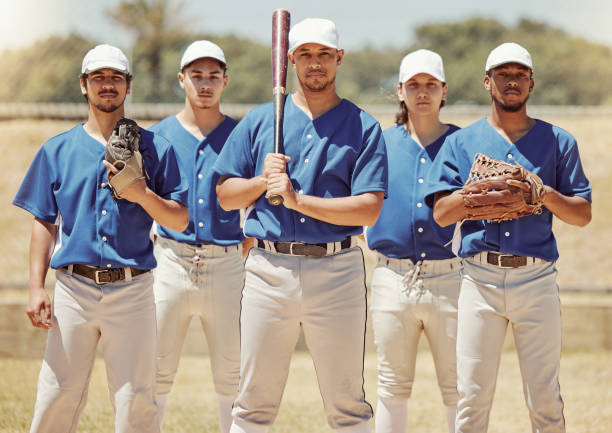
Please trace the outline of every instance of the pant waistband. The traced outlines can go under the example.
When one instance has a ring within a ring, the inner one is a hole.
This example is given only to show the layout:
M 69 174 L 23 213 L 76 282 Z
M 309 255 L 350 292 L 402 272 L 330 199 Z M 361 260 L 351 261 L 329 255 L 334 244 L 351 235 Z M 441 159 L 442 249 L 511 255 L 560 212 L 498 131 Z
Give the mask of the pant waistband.
M 416 263 L 409 259 L 390 258 L 380 253 L 377 253 L 378 259 L 378 264 L 387 267 L 395 272 L 403 274 L 411 270 L 418 264 L 421 275 L 428 274 L 441 274 L 453 271 L 458 271 L 462 268 L 461 258 L 457 257 L 439 260 L 429 260 L 419 261 Z
M 232 245 L 224 246 L 213 244 L 202 244 L 194 245 L 181 242 L 171 239 L 163 237 L 158 237 L 156 241 L 158 243 L 162 246 L 173 250 L 178 256 L 187 256 L 191 257 L 195 256 L 204 257 L 218 257 L 227 255 L 229 253 L 240 251 L 241 245 L 240 243 Z
M 87 265 L 78 264 L 74 264 L 63 268 L 68 274 L 76 274 L 92 280 L 98 285 L 102 285 L 109 284 L 121 281 L 131 281 L 132 278 L 150 271 L 150 269 L 139 269 L 130 267 L 118 268 L 100 268 Z
M 530 265 L 547 263 L 547 261 L 543 259 L 534 257 L 513 255 L 511 254 L 505 254 L 497 252 L 487 251 L 489 252 L 482 252 L 471 257 L 468 259 L 478 262 L 493 265 L 502 268 L 516 268 Z
M 343 250 L 348 249 L 356 245 L 355 238 L 350 236 L 341 241 L 333 242 L 312 244 L 300 242 L 276 242 L 260 239 L 256 239 L 256 246 L 269 252 L 296 256 L 319 257 L 335 254 Z

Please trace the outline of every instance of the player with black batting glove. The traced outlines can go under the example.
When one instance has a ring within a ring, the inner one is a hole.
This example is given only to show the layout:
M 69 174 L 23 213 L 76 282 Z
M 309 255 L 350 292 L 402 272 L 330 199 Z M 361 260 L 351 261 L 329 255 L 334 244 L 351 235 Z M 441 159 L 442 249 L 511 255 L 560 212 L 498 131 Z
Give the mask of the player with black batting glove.
M 558 382 L 561 350 L 561 321 L 555 262 L 559 255 L 552 229 L 553 215 L 569 224 L 583 226 L 591 220 L 591 185 L 583 172 L 576 139 L 565 130 L 527 115 L 526 103 L 534 87 L 532 59 L 527 50 L 516 43 L 505 43 L 492 50 L 486 61 L 484 84 L 492 99 L 490 115 L 448 137 L 433 164 L 426 200 L 434 209 L 434 218 L 442 227 L 457 223 L 452 249 L 465 260 L 458 305 L 457 353 L 458 400 L 456 426 L 456 433 L 483 433 L 487 430 L 502 348 L 507 327 L 511 324 L 520 365 L 526 402 L 534 432 L 565 433 L 562 401 Z M 532 205 L 533 214 L 508 218 L 511 214 L 503 209 L 497 213 L 486 211 L 487 219 L 477 218 L 469 199 L 471 182 L 467 180 L 483 169 L 472 168 L 479 159 L 478 154 L 486 155 L 485 164 L 495 166 L 497 160 L 521 169 L 520 179 L 505 180 L 517 189 L 509 193 Z
M 124 100 L 130 89 L 131 77 L 127 58 L 117 47 L 100 45 L 87 52 L 83 60 L 80 86 L 89 106 L 88 121 L 47 141 L 37 153 L 13 202 L 34 215 L 30 252 L 30 291 L 27 312 L 33 326 L 49 330 L 44 360 L 41 370 L 31 432 L 76 432 L 79 416 L 85 405 L 90 376 L 99 342 L 106 365 L 109 389 L 115 412 L 115 432 L 158 432 L 159 428 L 153 392 L 154 388 L 156 333 L 152 270 L 156 265 L 149 233 L 154 221 L 180 231 L 186 227 L 188 220 L 186 185 L 182 183 L 173 149 L 166 140 L 140 128 L 124 118 Z M 56 282 L 52 304 L 43 286 L 49 267 L 56 269 Z

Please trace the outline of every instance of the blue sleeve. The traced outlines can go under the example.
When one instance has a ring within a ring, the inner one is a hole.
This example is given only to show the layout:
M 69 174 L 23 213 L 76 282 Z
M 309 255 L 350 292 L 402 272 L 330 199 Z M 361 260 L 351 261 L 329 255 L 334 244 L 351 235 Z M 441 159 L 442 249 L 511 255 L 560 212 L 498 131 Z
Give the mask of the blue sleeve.
M 36 154 L 14 199 L 13 204 L 29 212 L 34 216 L 46 222 L 53 224 L 56 222 L 58 215 L 58 208 L 53 191 L 57 185 L 55 172 L 43 145 Z
M 375 121 L 363 134 L 364 147 L 357 159 L 351 181 L 351 194 L 356 195 L 368 192 L 383 192 L 386 198 L 388 190 L 388 165 L 386 147 L 382 131 L 379 124 Z
M 557 166 L 557 175 L 556 173 L 557 183 L 555 189 L 562 194 L 569 196 L 579 196 L 584 198 L 591 202 L 592 185 L 587 178 L 583 170 L 576 140 L 571 135 L 564 148 L 561 149 L 560 156 L 560 160 Z
M 222 177 L 236 177 L 249 179 L 255 176 L 255 165 L 253 160 L 252 149 L 253 138 L 252 132 L 249 128 L 250 124 L 248 113 L 232 131 L 222 149 L 212 169 Z
M 462 188 L 464 183 L 461 178 L 458 155 L 456 155 L 453 137 L 451 134 L 446 139 L 432 164 L 428 182 L 425 192 L 425 202 L 428 207 L 433 207 L 433 199 L 435 193 L 445 191 L 452 191 Z
M 176 201 L 188 207 L 188 191 L 186 179 L 182 178 L 176 154 L 172 145 L 168 144 L 165 151 L 160 157 L 160 165 L 156 173 L 155 184 L 156 192 L 160 197 Z

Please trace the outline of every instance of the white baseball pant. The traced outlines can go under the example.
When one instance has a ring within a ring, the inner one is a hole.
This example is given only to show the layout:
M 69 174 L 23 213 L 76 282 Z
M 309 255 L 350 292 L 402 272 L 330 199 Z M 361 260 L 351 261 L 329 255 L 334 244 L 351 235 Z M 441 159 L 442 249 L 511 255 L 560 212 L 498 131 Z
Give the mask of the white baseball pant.
M 442 398 L 445 406 L 455 406 L 457 402 L 455 348 L 456 344 L 457 304 L 460 283 L 461 259 L 433 260 L 424 261 L 416 266 L 410 259 L 395 259 L 379 254 L 377 266 L 373 272 L 371 305 L 373 329 L 378 358 L 378 393 L 380 397 L 395 399 L 409 399 L 414 381 L 416 358 L 419 338 L 423 332 L 427 337 L 434 361 Z M 412 284 L 404 278 L 410 272 L 409 279 L 413 280 Z
M 298 339 L 301 325 L 314 363 L 328 423 L 334 430 L 368 432 L 372 409 L 365 399 L 363 386 L 364 350 L 366 315 L 366 292 L 363 256 L 359 247 L 321 258 L 291 256 L 267 252 L 253 247 L 246 261 L 246 277 L 241 309 L 241 371 L 239 391 L 233 410 L 234 421 L 231 432 L 263 432 L 273 423 L 278 411 L 289 371 L 291 357 Z
M 482 433 L 487 431 L 490 411 L 495 389 L 501 353 L 508 324 L 512 326 L 523 382 L 523 389 L 534 433 L 565 433 L 563 402 L 560 395 L 559 376 L 561 345 L 561 327 L 560 304 L 556 279 L 557 272 L 554 263 L 540 260 L 536 263 L 513 269 L 503 268 L 488 264 L 484 253 L 464 260 L 464 273 L 460 290 L 458 314 L 457 363 L 459 402 L 457 408 L 456 433 Z
M 86 403 L 89 382 L 98 343 L 102 343 L 102 352 L 106 365 L 109 389 L 115 414 L 115 433 L 158 432 L 157 412 L 153 395 L 156 345 L 155 338 L 155 308 L 152 287 L 152 273 L 146 273 L 135 277 L 131 280 L 98 286 L 90 279 L 58 270 L 52 306 L 52 327 L 48 332 L 46 349 L 38 383 L 38 389 L 31 432 L 44 433 L 71 433 L 76 431 L 80 414 Z
M 224 401 L 229 397 L 233 400 L 237 392 L 238 386 L 240 362 L 240 344 L 239 325 L 240 303 L 244 281 L 244 265 L 241 244 L 226 247 L 211 245 L 196 247 L 158 236 L 155 246 L 155 255 L 159 266 L 154 270 L 154 288 L 157 317 L 157 332 L 158 338 L 157 397 L 167 395 L 171 390 L 178 367 L 182 348 L 192 317 L 198 316 L 205 334 L 208 346 L 214 385 L 220 399 Z M 226 418 L 228 425 L 222 431 L 229 430 L 231 403 L 223 405 L 228 414 L 220 414 L 220 418 Z

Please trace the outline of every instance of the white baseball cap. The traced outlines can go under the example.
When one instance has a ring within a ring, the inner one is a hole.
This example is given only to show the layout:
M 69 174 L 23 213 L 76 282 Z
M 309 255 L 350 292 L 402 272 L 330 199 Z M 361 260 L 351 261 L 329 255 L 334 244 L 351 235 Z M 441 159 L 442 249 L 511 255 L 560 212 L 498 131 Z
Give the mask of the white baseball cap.
M 494 68 L 507 63 L 517 63 L 527 67 L 533 70 L 533 65 L 531 55 L 525 48 L 518 44 L 513 42 L 508 42 L 500 45 L 491 51 L 486 61 L 485 72 L 487 72 Z
M 207 40 L 199 40 L 190 44 L 185 51 L 180 62 L 180 68 L 181 70 L 186 66 L 198 59 L 203 58 L 211 58 L 217 60 L 225 65 L 227 64 L 223 50 L 217 45 Z
M 291 53 L 300 46 L 307 43 L 314 43 L 326 46 L 334 49 L 338 49 L 339 37 L 335 24 L 331 20 L 318 18 L 308 18 L 301 21 L 292 27 L 289 33 L 289 47 L 288 52 Z
M 422 73 L 429 74 L 441 82 L 445 82 L 445 75 L 443 65 L 443 61 L 440 55 L 432 51 L 424 49 L 420 49 L 406 55 L 401 61 L 399 73 L 399 82 L 403 83 L 407 81 L 417 74 Z
M 81 73 L 87 74 L 100 69 L 110 68 L 126 74 L 130 74 L 129 62 L 126 56 L 119 48 L 105 44 L 101 44 L 88 51 L 83 60 Z

